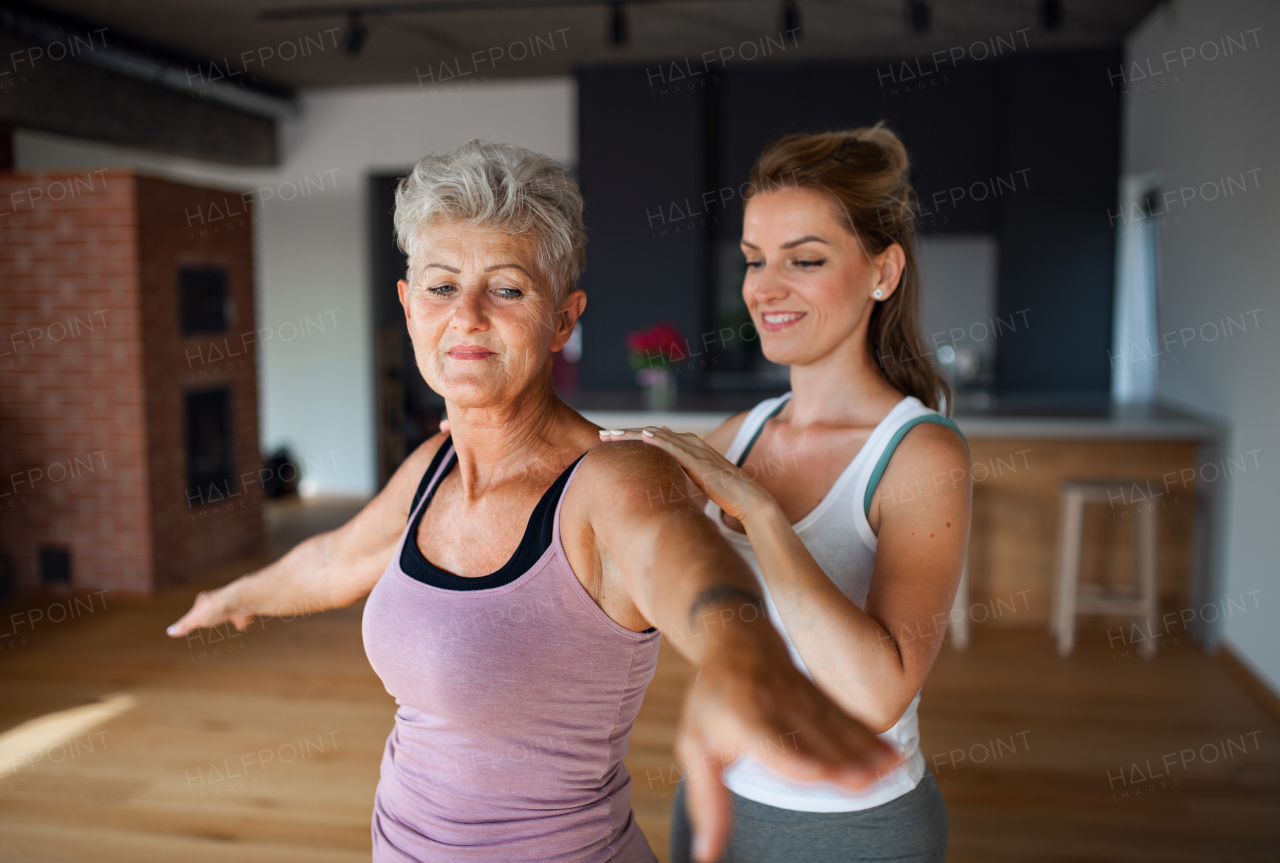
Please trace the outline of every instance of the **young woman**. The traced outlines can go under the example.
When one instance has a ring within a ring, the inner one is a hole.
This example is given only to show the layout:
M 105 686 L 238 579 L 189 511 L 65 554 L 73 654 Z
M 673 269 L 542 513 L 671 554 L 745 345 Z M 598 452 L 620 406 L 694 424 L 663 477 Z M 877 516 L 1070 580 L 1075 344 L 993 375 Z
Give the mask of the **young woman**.
M 671 454 L 709 498 L 705 511 L 748 563 L 764 588 L 769 616 L 786 641 L 796 664 L 845 710 L 905 752 L 905 763 L 862 793 L 786 779 L 747 758 L 726 772 L 736 817 L 726 859 L 739 863 L 834 861 L 943 861 L 947 842 L 946 806 L 919 750 L 917 711 L 920 689 L 938 652 L 963 563 L 969 530 L 971 490 L 967 447 L 954 424 L 938 412 L 949 387 L 920 353 L 917 321 L 918 275 L 913 251 L 908 156 L 895 134 L 878 125 L 849 132 L 784 137 L 765 151 L 754 168 L 741 245 L 748 265 L 742 291 L 767 358 L 790 367 L 791 391 L 733 418 L 706 439 L 653 428 L 605 436 L 643 440 Z M 672 860 L 690 860 L 690 825 L 681 788 L 673 809 Z

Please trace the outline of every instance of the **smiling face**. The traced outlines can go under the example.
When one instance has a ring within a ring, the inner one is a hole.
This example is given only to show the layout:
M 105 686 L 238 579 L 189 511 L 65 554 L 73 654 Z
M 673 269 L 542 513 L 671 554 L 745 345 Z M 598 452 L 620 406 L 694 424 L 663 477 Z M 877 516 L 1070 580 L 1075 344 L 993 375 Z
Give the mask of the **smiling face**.
M 832 197 L 813 189 L 793 187 L 756 195 L 746 205 L 742 245 L 747 264 L 742 295 L 760 335 L 763 352 L 770 361 L 786 365 L 807 365 L 841 348 L 865 350 L 867 328 L 874 301 L 872 291 L 880 289 L 884 301 L 896 290 L 904 263 L 902 248 L 895 243 L 868 259 L 855 235 L 839 222 Z
M 410 261 L 412 284 L 400 280 L 399 291 L 419 370 L 428 384 L 451 403 L 464 408 L 499 408 L 513 403 L 540 379 L 549 387 L 551 354 L 564 346 L 586 301 L 582 291 L 574 291 L 557 304 L 553 286 L 536 264 L 536 247 L 532 238 L 456 223 L 431 225 L 421 230 Z

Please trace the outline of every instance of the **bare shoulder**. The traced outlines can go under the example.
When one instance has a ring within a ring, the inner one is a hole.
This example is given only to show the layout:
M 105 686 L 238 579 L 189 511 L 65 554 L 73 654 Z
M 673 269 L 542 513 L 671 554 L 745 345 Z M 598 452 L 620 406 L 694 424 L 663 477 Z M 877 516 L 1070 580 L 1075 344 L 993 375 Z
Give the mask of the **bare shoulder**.
M 603 442 L 591 448 L 583 462 L 580 471 L 584 484 L 593 490 L 615 495 L 637 492 L 658 483 L 684 477 L 683 470 L 673 458 L 658 448 L 636 440 Z
M 593 531 L 635 528 L 653 517 L 664 517 L 680 503 L 687 504 L 693 497 L 687 476 L 676 460 L 658 448 L 639 441 L 630 440 L 600 443 L 589 450 L 566 494 L 562 514 L 562 527 L 569 524 L 591 525 Z
M 965 440 L 951 428 L 935 422 L 922 422 L 910 429 L 899 444 L 895 456 L 899 454 L 905 456 L 904 461 L 920 462 L 927 465 L 947 468 L 959 466 L 967 468 L 969 464 L 969 451 Z
M 951 488 L 968 488 L 970 460 L 968 448 L 963 438 L 949 427 L 930 422 L 920 423 L 908 431 L 891 455 L 881 486 L 894 487 L 903 482 L 913 485 L 918 483 L 933 487 L 941 483 Z M 945 482 L 938 477 L 946 477 Z
M 561 512 L 561 534 L 571 565 L 588 591 L 601 603 L 599 579 L 614 571 L 605 563 L 611 555 L 621 554 L 651 534 L 651 526 L 670 512 L 675 498 L 687 500 L 689 496 L 686 476 L 677 462 L 663 451 L 640 441 L 599 442 L 586 453 L 564 497 Z
M 885 523 L 914 524 L 928 513 L 932 517 L 949 513 L 958 517 L 969 511 L 972 487 L 969 454 L 965 441 L 953 430 L 937 423 L 921 423 L 908 431 L 893 453 L 875 492 L 867 518 L 873 531 L 879 536 Z
M 726 454 L 749 412 L 745 411 L 731 417 L 704 438 L 707 443 L 720 454 Z

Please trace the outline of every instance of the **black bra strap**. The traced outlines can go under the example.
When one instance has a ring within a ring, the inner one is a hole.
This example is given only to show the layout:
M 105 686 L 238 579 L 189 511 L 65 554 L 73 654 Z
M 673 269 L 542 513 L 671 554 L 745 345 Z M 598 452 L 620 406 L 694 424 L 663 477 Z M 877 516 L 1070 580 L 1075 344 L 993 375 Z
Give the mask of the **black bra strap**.
M 416 509 L 436 473 L 442 465 L 451 445 L 451 436 L 446 436 L 430 464 L 425 472 L 415 493 L 413 499 L 407 520 L 411 520 Z

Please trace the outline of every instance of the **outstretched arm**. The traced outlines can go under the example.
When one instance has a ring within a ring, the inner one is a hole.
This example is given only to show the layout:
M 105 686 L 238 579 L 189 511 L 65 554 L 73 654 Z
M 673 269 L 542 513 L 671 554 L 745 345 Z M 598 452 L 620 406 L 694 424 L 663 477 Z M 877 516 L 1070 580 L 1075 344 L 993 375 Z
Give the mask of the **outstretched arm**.
M 695 858 L 714 860 L 727 843 L 731 816 L 730 796 L 719 780 L 725 766 L 747 753 L 776 772 L 797 781 L 827 781 L 858 791 L 897 763 L 900 756 L 880 741 L 864 726 L 844 713 L 794 666 L 780 637 L 767 619 L 756 582 L 743 561 L 696 506 L 689 507 L 684 472 L 674 460 L 657 449 L 636 443 L 621 443 L 599 447 L 582 467 L 589 469 L 587 512 L 597 543 L 603 581 L 600 593 L 623 588 L 643 619 L 656 626 L 700 671 L 689 693 L 676 749 L 684 763 L 691 819 L 695 828 Z
M 191 631 L 230 622 L 242 631 L 255 619 L 302 608 L 326 610 L 350 605 L 369 593 L 385 569 L 403 532 L 415 489 L 445 436 L 437 435 L 423 444 L 401 465 L 384 489 L 343 527 L 313 537 L 298 545 L 275 563 L 216 590 L 200 592 L 191 610 L 166 631 L 173 637 L 181 637 Z

